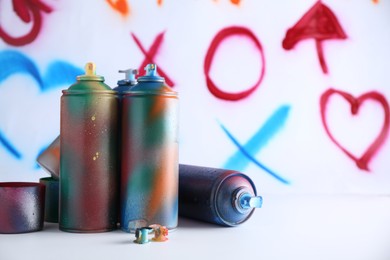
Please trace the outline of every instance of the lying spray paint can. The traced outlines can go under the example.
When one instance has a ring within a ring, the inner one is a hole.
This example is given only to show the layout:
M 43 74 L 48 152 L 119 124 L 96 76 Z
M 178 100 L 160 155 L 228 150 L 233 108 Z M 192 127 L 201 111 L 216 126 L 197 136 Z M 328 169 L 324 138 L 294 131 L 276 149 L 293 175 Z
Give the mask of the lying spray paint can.
M 225 226 L 236 226 L 248 220 L 254 211 L 254 208 L 259 208 L 262 204 L 262 197 L 257 196 L 255 187 L 251 179 L 242 173 L 236 171 L 197 166 L 185 165 L 179 165 L 179 214 L 183 216 Z
M 61 230 L 72 232 L 101 232 L 116 229 L 118 212 L 117 197 L 118 180 L 117 159 L 117 114 L 118 102 L 114 91 L 104 83 L 104 77 L 95 75 L 95 65 L 87 62 L 85 75 L 77 76 L 77 82 L 64 91 L 61 100 L 60 153 L 60 210 L 59 225 Z
M 165 84 L 164 78 L 157 75 L 156 65 L 150 64 L 145 67 L 146 75 L 138 78 L 138 84 L 125 94 L 122 101 L 122 159 L 121 182 L 121 229 L 127 232 L 134 232 L 138 228 L 155 224 L 159 224 L 171 229 L 176 228 L 178 216 L 178 94 Z

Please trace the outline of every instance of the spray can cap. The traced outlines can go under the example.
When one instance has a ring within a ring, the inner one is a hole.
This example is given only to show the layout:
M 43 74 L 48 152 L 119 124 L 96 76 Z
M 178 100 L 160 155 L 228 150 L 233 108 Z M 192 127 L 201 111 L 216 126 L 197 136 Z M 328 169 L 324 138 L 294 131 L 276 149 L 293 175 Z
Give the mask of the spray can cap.
M 138 70 L 136 69 L 130 69 L 132 68 L 124 70 L 120 70 L 117 72 L 121 73 L 125 73 L 125 79 L 121 80 L 118 81 L 118 85 L 135 85 L 137 83 L 136 76 L 138 74 Z
M 148 95 L 162 95 L 166 96 L 177 97 L 177 92 L 173 90 L 167 85 L 166 86 L 164 77 L 159 76 L 157 72 L 157 68 L 156 64 L 148 64 L 145 68 L 146 73 L 143 77 L 138 77 L 136 86 L 135 84 L 126 95 L 132 96 L 143 95 L 141 96 Z
M 91 62 L 87 62 L 85 66 L 85 73 L 86 74 L 77 76 L 77 80 L 79 81 L 83 80 L 96 81 L 104 81 L 104 77 L 96 75 L 96 67 L 95 63 Z
M 157 65 L 155 64 L 150 64 L 146 65 L 144 69 L 145 69 L 145 76 L 139 77 L 138 80 L 139 82 L 146 81 L 163 82 L 165 81 L 163 77 L 158 76 L 157 71 Z

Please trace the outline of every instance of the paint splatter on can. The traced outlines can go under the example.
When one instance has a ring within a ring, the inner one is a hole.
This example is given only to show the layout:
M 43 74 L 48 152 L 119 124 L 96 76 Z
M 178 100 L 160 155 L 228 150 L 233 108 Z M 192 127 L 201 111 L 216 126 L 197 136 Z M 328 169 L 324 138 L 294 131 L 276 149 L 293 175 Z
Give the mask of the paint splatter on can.
M 236 171 L 230 170 L 180 164 L 179 169 L 179 214 L 182 216 L 220 225 L 225 226 L 236 226 L 248 220 L 253 213 L 255 208 L 261 207 L 262 203 L 262 197 L 256 195 L 256 189 L 254 184 L 250 178 L 244 174 Z
M 117 123 L 118 101 L 114 91 L 104 83 L 104 77 L 95 75 L 95 65 L 87 62 L 85 75 L 77 76 L 77 82 L 64 91 L 61 99 L 60 154 L 60 212 L 59 225 L 61 230 L 71 232 L 100 232 L 113 230 L 117 227 L 118 204 L 118 181 L 119 175 L 117 167 L 118 146 L 117 139 Z
M 45 195 L 45 186 L 39 183 L 21 182 L 0 182 L 0 234 L 12 234 L 33 232 L 42 230 L 44 219 Z
M 138 84 L 125 94 L 122 101 L 122 145 L 121 194 L 121 227 L 123 231 L 134 232 L 138 228 L 157 223 L 171 229 L 176 228 L 178 217 L 178 99 L 178 94 L 165 84 L 164 78 L 157 75 L 157 69 L 155 64 L 150 64 L 146 66 L 146 75 L 138 78 Z

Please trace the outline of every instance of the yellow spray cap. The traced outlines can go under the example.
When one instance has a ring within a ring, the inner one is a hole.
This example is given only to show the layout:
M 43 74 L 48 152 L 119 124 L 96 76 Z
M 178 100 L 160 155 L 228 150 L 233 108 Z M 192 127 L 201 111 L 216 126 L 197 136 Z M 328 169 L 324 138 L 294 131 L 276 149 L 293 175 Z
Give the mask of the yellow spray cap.
M 85 75 L 90 76 L 96 75 L 96 67 L 95 63 L 91 62 L 88 62 L 85 66 Z
M 100 81 L 104 81 L 104 77 L 96 75 L 96 67 L 95 63 L 91 62 L 87 62 L 85 66 L 85 74 L 83 75 L 77 76 L 77 80 L 85 80 Z

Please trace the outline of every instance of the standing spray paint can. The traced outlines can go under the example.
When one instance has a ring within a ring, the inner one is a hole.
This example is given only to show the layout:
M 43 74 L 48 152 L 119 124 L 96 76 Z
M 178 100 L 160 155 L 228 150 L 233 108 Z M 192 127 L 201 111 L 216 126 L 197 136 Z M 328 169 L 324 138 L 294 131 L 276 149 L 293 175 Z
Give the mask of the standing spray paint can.
M 236 226 L 248 220 L 256 208 L 262 207 L 262 197 L 257 196 L 255 187 L 251 179 L 242 173 L 236 171 L 197 166 L 185 165 L 179 165 L 179 215 L 186 217 L 196 219 L 224 226 Z
M 127 232 L 134 232 L 138 228 L 154 224 L 159 224 L 171 229 L 176 228 L 178 217 L 178 94 L 165 84 L 164 78 L 157 75 L 157 68 L 155 64 L 150 64 L 145 67 L 146 75 L 138 78 L 138 84 L 125 94 L 122 101 L 122 160 L 121 183 L 121 229 Z
M 121 134 L 122 128 L 122 100 L 125 93 L 129 92 L 131 88 L 137 84 L 136 75 L 138 74 L 138 70 L 134 69 L 129 69 L 125 70 L 119 70 L 120 73 L 125 73 L 125 79 L 120 80 L 117 82 L 118 86 L 113 89 L 115 91 L 118 98 L 118 152 L 118 171 L 120 176 L 121 160 L 121 156 L 120 156 L 122 148 L 121 145 L 122 144 L 121 140 L 122 132 Z
M 118 147 L 117 140 L 117 116 L 118 102 L 114 91 L 104 83 L 104 77 L 95 75 L 95 65 L 87 62 L 85 75 L 77 76 L 77 82 L 64 91 L 61 100 L 60 153 L 60 214 L 59 225 L 61 230 L 72 232 L 101 232 L 115 229 L 117 224 L 118 205 L 117 201 L 118 197 L 117 193 L 119 177 L 117 166 Z

